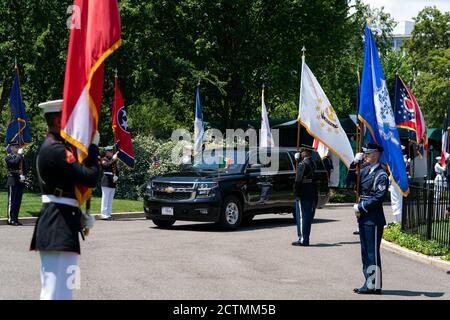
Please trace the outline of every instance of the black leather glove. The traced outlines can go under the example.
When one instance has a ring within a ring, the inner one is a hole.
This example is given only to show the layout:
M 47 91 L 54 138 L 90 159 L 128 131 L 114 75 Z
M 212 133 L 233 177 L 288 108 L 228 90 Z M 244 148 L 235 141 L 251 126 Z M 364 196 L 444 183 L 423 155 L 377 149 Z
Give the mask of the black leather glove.
M 85 165 L 87 166 L 91 166 L 98 165 L 99 151 L 99 149 L 97 145 L 93 144 L 91 144 L 88 150 L 88 156 L 85 161 Z

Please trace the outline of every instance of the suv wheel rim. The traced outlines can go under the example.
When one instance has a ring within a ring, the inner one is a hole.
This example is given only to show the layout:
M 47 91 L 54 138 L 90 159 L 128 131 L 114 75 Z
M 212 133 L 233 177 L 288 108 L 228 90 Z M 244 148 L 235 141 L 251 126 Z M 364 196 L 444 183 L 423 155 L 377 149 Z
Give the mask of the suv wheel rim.
M 238 207 L 234 202 L 230 202 L 227 206 L 225 212 L 226 221 L 231 225 L 235 225 L 238 220 L 239 215 L 239 211 Z

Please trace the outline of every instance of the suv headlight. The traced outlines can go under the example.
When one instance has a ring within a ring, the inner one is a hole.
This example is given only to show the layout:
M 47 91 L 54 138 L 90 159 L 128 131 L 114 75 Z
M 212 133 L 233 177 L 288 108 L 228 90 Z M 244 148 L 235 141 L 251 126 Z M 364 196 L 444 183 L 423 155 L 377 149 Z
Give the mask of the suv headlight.
M 215 195 L 215 190 L 218 186 L 218 183 L 216 182 L 201 182 L 203 183 L 199 183 L 197 187 L 197 197 L 211 197 Z

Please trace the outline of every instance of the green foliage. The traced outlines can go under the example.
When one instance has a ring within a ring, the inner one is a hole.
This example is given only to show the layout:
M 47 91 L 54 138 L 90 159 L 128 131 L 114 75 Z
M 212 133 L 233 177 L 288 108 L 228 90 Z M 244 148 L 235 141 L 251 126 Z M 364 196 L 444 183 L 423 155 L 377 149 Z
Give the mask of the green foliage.
M 416 98 L 424 111 L 426 120 L 429 126 L 437 127 L 441 127 L 444 119 L 449 97 L 449 88 L 450 70 L 449 66 L 450 56 L 450 35 L 448 27 L 450 24 L 450 12 L 441 13 L 437 8 L 428 7 L 422 10 L 415 19 L 415 26 L 410 40 L 405 43 L 405 48 L 410 58 L 410 65 L 415 71 L 417 75 L 414 88 Z
M 331 190 L 330 199 L 330 203 L 354 203 L 356 199 L 356 197 L 355 192 L 351 189 L 333 189 Z
M 131 199 L 138 199 L 142 197 L 148 182 L 151 177 L 164 174 L 170 172 L 178 171 L 179 167 L 173 164 L 171 158 L 173 150 L 176 144 L 175 142 L 163 142 L 151 136 L 141 136 L 134 137 L 133 141 L 135 150 L 137 164 L 135 170 L 129 170 L 123 164 L 119 168 L 121 172 L 119 176 L 119 186 L 116 193 L 118 198 Z M 160 162 L 160 166 L 155 166 L 155 159 L 158 158 Z
M 30 217 L 37 217 L 42 207 L 42 202 L 40 194 L 32 193 L 26 190 L 23 196 L 23 198 L 20 211 L 19 218 Z M 113 213 L 136 212 L 143 212 L 143 201 L 125 200 L 119 199 L 115 196 L 112 209 Z M 101 210 L 101 196 L 99 197 L 93 197 L 91 201 L 91 212 L 94 214 L 100 214 Z M 0 218 L 5 218 L 6 212 L 7 192 L 3 191 L 0 194 L 0 205 L 1 203 L 0 212 Z
M 417 236 L 404 233 L 401 230 L 401 226 L 398 224 L 394 224 L 385 228 L 383 238 L 388 241 L 399 245 L 406 248 L 426 255 L 435 256 L 441 256 L 450 255 L 449 249 L 432 240 L 422 240 Z
M 173 109 L 171 108 L 165 103 L 159 99 L 144 95 L 139 103 L 137 103 L 128 107 L 128 112 L 129 124 L 134 134 L 139 135 L 151 135 L 158 139 L 170 137 L 173 130 L 180 128 L 184 125 L 176 119 L 176 115 Z M 191 119 L 195 119 L 192 113 Z

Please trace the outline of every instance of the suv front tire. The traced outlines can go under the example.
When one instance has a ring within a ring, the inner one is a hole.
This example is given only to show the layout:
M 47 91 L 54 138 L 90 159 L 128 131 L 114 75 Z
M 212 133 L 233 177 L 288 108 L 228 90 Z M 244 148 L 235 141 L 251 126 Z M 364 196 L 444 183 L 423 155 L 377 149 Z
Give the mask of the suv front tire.
M 175 222 L 175 220 L 164 220 L 152 219 L 153 223 L 157 226 L 161 228 L 168 228 L 172 226 Z
M 222 228 L 226 230 L 235 230 L 241 225 L 243 209 L 240 201 L 237 197 L 233 196 L 229 196 L 224 199 L 223 204 L 221 210 L 220 221 L 219 223 Z

